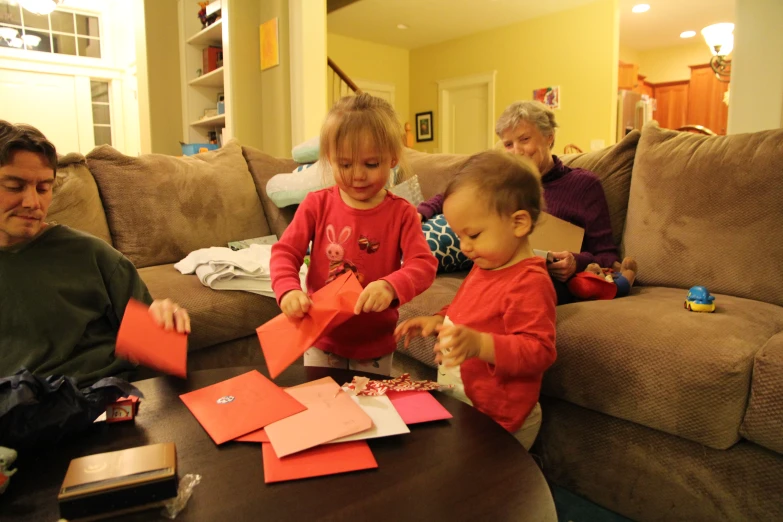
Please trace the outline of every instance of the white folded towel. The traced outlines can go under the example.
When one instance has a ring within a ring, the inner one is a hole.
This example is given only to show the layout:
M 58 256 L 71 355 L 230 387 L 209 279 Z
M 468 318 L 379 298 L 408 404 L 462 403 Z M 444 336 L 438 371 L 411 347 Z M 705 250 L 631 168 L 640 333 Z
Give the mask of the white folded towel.
M 251 244 L 249 248 L 236 251 L 223 247 L 214 247 L 202 249 L 193 252 L 173 266 L 183 274 L 196 274 L 202 284 L 215 290 L 242 290 L 275 298 L 272 290 L 270 270 L 271 250 L 271 245 Z M 304 264 L 300 271 L 300 279 L 304 289 L 307 269 Z

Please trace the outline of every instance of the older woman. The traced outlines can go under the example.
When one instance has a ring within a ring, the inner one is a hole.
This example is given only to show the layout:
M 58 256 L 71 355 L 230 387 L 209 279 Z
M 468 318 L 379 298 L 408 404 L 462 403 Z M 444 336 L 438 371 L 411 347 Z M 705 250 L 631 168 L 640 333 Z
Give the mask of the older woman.
M 558 126 L 553 111 L 540 102 L 530 101 L 518 101 L 507 107 L 498 119 L 495 130 L 504 147 L 508 152 L 529 157 L 538 167 L 541 173 L 547 212 L 557 217 L 583 228 L 585 232 L 581 252 L 552 252 L 556 262 L 549 264 L 549 271 L 554 281 L 558 296 L 558 305 L 572 300 L 564 283 L 577 272 L 584 271 L 588 264 L 596 263 L 602 267 L 610 267 L 619 260 L 618 251 L 612 240 L 612 232 L 607 203 L 601 183 L 595 174 L 583 169 L 567 167 L 551 152 L 555 141 L 555 130 Z M 438 195 L 418 206 L 418 210 L 424 221 L 441 212 L 442 196 Z

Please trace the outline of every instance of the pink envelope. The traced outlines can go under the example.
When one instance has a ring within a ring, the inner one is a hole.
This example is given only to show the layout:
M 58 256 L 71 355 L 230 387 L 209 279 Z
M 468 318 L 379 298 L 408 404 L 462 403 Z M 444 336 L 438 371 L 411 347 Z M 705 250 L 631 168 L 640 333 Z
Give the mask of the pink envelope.
M 363 289 L 353 273 L 349 271 L 311 295 L 312 305 L 307 315 L 301 320 L 290 319 L 282 313 L 256 329 L 270 375 L 274 379 L 301 356 L 327 331 L 355 316 L 354 309 L 359 296 Z
M 268 425 L 265 430 L 276 455 L 280 458 L 320 445 L 341 437 L 361 432 L 372 427 L 372 420 L 348 394 L 342 391 L 339 385 L 329 376 L 321 379 L 286 389 L 285 392 L 302 404 L 306 406 L 307 410 Z
M 366 441 L 354 441 L 343 443 L 320 446 L 280 459 L 276 455 L 270 443 L 262 443 L 263 462 L 265 483 L 269 483 L 335 474 L 366 469 L 377 468 L 378 465 Z
M 181 399 L 217 445 L 257 430 L 271 423 L 303 411 L 306 407 L 300 403 L 256 370 L 235 377 L 182 395 Z
M 390 390 L 386 394 L 404 421 L 408 425 L 426 422 L 448 419 L 453 417 L 428 391 L 394 391 Z

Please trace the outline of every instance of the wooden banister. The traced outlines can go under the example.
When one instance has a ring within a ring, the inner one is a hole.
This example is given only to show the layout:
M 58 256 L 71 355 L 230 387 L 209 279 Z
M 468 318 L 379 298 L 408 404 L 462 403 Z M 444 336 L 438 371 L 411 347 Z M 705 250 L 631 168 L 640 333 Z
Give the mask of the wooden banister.
M 355 93 L 359 94 L 362 92 L 360 88 L 341 70 L 332 59 L 327 57 L 327 64 L 341 80 L 349 86 Z

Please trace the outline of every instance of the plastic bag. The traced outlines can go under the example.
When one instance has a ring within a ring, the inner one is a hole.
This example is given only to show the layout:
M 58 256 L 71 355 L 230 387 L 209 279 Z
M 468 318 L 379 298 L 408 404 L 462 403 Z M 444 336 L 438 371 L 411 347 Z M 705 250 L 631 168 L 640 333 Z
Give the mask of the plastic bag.
M 106 411 L 106 406 L 124 396 L 133 395 L 143 397 L 142 393 L 127 381 L 114 377 L 105 378 L 86 388 L 79 390 L 74 379 L 66 376 L 50 376 L 45 378 L 33 375 L 27 369 L 22 369 L 13 376 L 0 379 L 0 445 L 18 448 L 16 449 L 56 443 L 67 436 L 84 430 L 92 425 L 93 421 Z
M 179 481 L 178 488 L 178 496 L 165 502 L 164 507 L 161 514 L 168 519 L 174 519 L 186 506 L 192 494 L 194 487 L 200 483 L 201 475 L 197 474 L 187 474 Z

